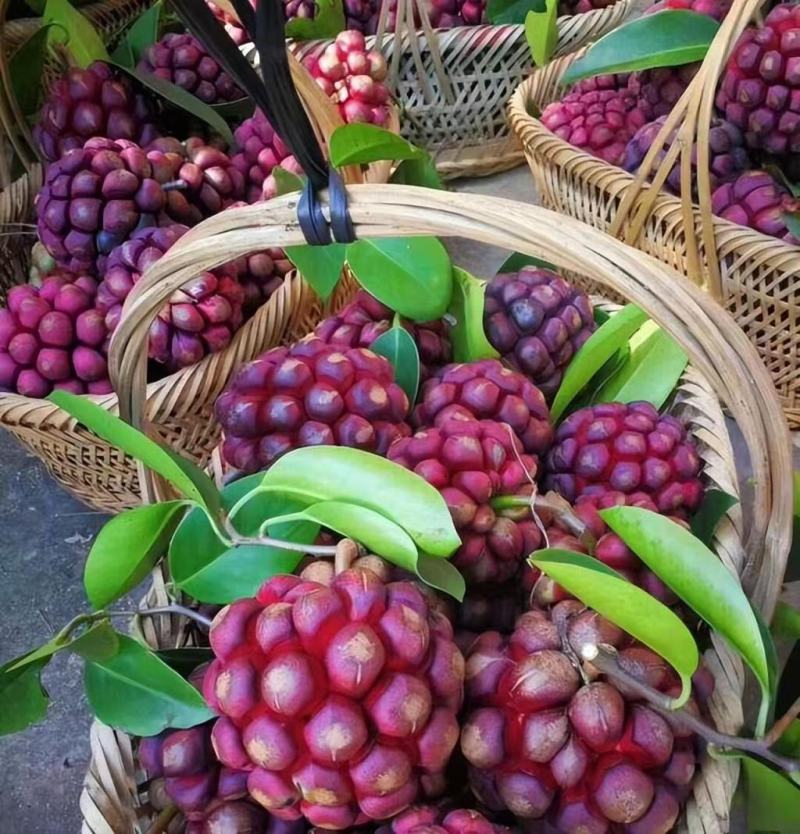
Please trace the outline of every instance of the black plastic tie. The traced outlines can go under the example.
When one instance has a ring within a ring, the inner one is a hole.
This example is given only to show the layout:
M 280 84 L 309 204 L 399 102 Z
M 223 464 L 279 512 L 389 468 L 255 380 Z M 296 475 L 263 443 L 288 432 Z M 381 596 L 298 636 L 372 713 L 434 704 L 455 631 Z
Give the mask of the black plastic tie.
M 331 243 L 331 229 L 325 218 L 315 189 L 311 181 L 307 179 L 297 207 L 298 222 L 308 244 L 314 246 L 323 246 Z
M 338 172 L 331 168 L 329 172 L 329 194 L 331 219 L 330 224 L 334 239 L 340 243 L 351 243 L 356 239 L 348 205 L 348 198 L 344 183 Z

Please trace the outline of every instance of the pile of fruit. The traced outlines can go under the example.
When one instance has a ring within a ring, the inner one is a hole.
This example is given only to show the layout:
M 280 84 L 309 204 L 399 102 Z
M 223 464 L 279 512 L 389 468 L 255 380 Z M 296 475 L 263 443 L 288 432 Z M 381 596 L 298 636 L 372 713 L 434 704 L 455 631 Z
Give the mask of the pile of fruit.
M 589 554 L 671 606 L 677 599 L 604 522 L 598 511 L 613 506 L 639 506 L 685 523 L 703 499 L 699 457 L 682 423 L 646 402 L 603 402 L 576 409 L 556 427 L 549 408 L 576 354 L 597 329 L 588 296 L 549 269 L 527 266 L 516 272 L 500 273 L 486 285 L 483 321 L 487 342 L 501 357 L 454 364 L 448 323 L 404 321 L 362 289 L 348 306 L 294 345 L 274 348 L 241 368 L 217 401 L 216 415 L 224 430 L 223 458 L 237 477 L 268 470 L 294 449 L 310 446 L 345 446 L 381 455 L 422 477 L 442 495 L 461 543 L 451 560 L 466 582 L 466 598 L 459 606 L 396 566 L 329 532 L 317 541 L 338 541 L 348 560 L 305 559 L 296 574 L 271 577 L 251 598 L 239 599 L 218 611 L 208 632 L 213 659 L 191 677 L 218 718 L 187 730 L 170 729 L 139 744 L 139 758 L 149 777 L 151 797 L 164 795 L 185 814 L 189 832 L 298 832 L 332 830 L 402 834 L 521 834 L 540 821 L 555 834 L 667 834 L 691 789 L 698 751 L 695 734 L 651 708 L 639 695 L 582 659 L 588 645 L 614 646 L 621 666 L 636 679 L 669 696 L 678 696 L 681 681 L 663 659 L 527 564 L 527 555 L 548 545 Z M 403 327 L 417 346 L 422 383 L 414 403 L 399 385 L 391 362 L 369 349 L 394 327 Z M 690 708 L 701 715 L 714 684 L 702 667 L 695 676 Z M 552 490 L 559 504 L 537 504 L 539 491 Z
M 785 2 L 772 8 L 761 23 L 753 24 L 744 31 L 723 70 L 710 123 L 708 167 L 712 191 L 712 211 L 720 217 L 795 244 L 799 242 L 786 218 L 800 207 L 792 182 L 798 175 L 795 158 L 800 148 L 800 79 L 794 69 L 800 57 L 800 5 Z M 700 65 L 689 64 L 579 81 L 562 99 L 547 106 L 540 117 L 544 125 L 571 144 L 629 172 L 637 171 L 658 135 L 670 110 L 686 89 Z M 687 9 L 721 19 L 728 7 L 699 1 L 663 0 L 658 9 Z M 681 193 L 680 159 L 669 173 L 664 187 L 673 194 Z M 697 149 L 692 150 L 693 194 L 696 198 Z M 658 152 L 657 161 L 663 159 L 674 139 L 674 133 Z
M 279 192 L 272 172 L 277 166 L 293 174 L 303 174 L 297 162 L 260 110 L 233 126 L 234 144 L 228 148 L 220 137 L 190 123 L 188 134 L 172 135 L 176 119 L 167 102 L 108 62 L 96 61 L 86 68 L 71 68 L 51 87 L 32 132 L 45 163 L 44 185 L 36 199 L 38 253 L 33 282 L 14 288 L 0 312 L 0 391 L 42 398 L 54 390 L 96 394 L 111 392 L 107 369 L 108 344 L 120 320 L 123 303 L 139 277 L 192 226 L 230 207 L 271 198 Z M 284 252 L 274 248 L 201 275 L 170 299 L 152 326 L 149 345 L 150 379 L 184 368 L 229 345 L 236 331 L 277 290 L 291 266 Z M 307 67 L 338 107 L 343 121 L 388 125 L 390 100 L 384 83 L 386 64 L 380 53 L 367 50 L 361 32 L 344 31 L 318 60 L 307 59 Z M 137 72 L 168 82 L 211 106 L 242 100 L 245 94 L 192 34 L 170 32 L 144 50 Z

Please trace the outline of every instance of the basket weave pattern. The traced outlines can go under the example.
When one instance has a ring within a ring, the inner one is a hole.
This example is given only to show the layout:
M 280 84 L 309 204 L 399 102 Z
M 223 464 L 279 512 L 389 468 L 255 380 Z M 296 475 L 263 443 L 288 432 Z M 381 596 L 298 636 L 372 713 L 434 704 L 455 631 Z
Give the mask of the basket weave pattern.
M 518 139 L 510 132 L 506 117 L 506 103 L 511 94 L 533 68 L 523 25 L 483 25 L 435 31 L 439 54 L 453 97 L 447 96 L 439 81 L 434 57 L 424 32 L 388 34 L 384 41 L 384 52 L 390 65 L 396 48 L 401 50 L 394 86 L 402 113 L 401 134 L 410 141 L 432 153 L 442 177 L 483 176 L 502 171 L 521 163 L 523 155 Z M 611 6 L 578 15 L 561 17 L 558 22 L 559 37 L 556 55 L 566 54 L 594 40 L 619 25 L 629 15 L 633 0 L 619 0 Z M 296 45 L 298 56 L 318 55 L 329 42 L 309 42 Z M 367 38 L 371 49 L 375 44 L 375 38 Z
M 541 199 L 546 206 L 614 235 L 682 272 L 714 296 L 748 335 L 772 376 L 791 426 L 800 428 L 800 279 L 800 248 L 718 217 L 697 203 L 648 188 L 641 171 L 637 177 L 587 154 L 551 133 L 534 115 L 566 91 L 560 80 L 569 65 L 579 57 L 578 53 L 562 58 L 533 73 L 513 95 L 509 108 L 511 125 L 521 141 Z M 716 88 L 716 77 L 705 64 L 684 97 L 700 94 L 712 84 Z M 692 147 L 692 138 L 680 134 L 673 150 L 674 156 L 663 161 L 668 172 L 681 147 Z M 687 129 L 688 122 L 678 123 L 680 131 Z M 676 127 L 671 121 L 664 129 Z M 662 147 L 657 140 L 652 147 Z

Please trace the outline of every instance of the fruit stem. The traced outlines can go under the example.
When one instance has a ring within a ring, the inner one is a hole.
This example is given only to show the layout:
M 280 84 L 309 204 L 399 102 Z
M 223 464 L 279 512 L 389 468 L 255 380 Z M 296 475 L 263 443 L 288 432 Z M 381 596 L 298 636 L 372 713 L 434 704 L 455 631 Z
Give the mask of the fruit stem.
M 178 812 L 177 806 L 171 805 L 161 811 L 158 816 L 147 830 L 146 834 L 162 834 L 167 828 Z
M 619 681 L 651 704 L 655 711 L 670 720 L 677 720 L 711 744 L 717 747 L 743 751 L 757 756 L 787 772 L 800 771 L 800 760 L 784 757 L 770 750 L 772 742 L 768 742 L 769 735 L 763 739 L 756 740 L 720 733 L 685 708 L 674 709 L 670 707 L 674 702 L 672 698 L 642 683 L 623 669 L 618 663 L 616 650 L 612 646 L 602 644 L 583 646 L 581 656 L 604 674 Z
M 178 604 L 173 604 L 165 606 L 141 609 L 133 611 L 110 611 L 100 612 L 109 617 L 156 616 L 166 614 L 172 614 L 184 616 L 207 628 L 211 627 L 212 621 L 211 619 L 188 607 Z
M 800 698 L 798 698 L 789 708 L 785 714 L 775 722 L 771 729 L 767 732 L 763 739 L 764 743 L 770 747 L 778 742 L 783 734 L 800 714 Z
M 587 548 L 590 553 L 594 552 L 596 540 L 583 520 L 576 514 L 571 506 L 564 498 L 553 490 L 543 495 L 538 493 L 534 496 L 518 495 L 511 495 L 499 496 L 489 501 L 494 510 L 500 510 L 524 507 L 531 508 L 534 513 L 544 512 L 556 519 Z

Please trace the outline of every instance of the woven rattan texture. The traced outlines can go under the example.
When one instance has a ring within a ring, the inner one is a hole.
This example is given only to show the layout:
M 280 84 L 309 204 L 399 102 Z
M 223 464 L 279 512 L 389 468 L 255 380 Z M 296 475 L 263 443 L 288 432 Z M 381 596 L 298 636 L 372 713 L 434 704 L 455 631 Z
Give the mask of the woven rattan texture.
M 581 151 L 554 135 L 534 115 L 563 94 L 560 78 L 578 54 L 560 59 L 531 75 L 513 95 L 510 105 L 510 121 L 523 147 L 543 205 L 614 234 L 683 273 L 712 294 L 746 332 L 770 372 L 791 426 L 800 426 L 800 248 L 717 217 L 690 199 L 674 197 L 663 192 L 654 195 L 644 182 L 640 191 L 635 177 Z

